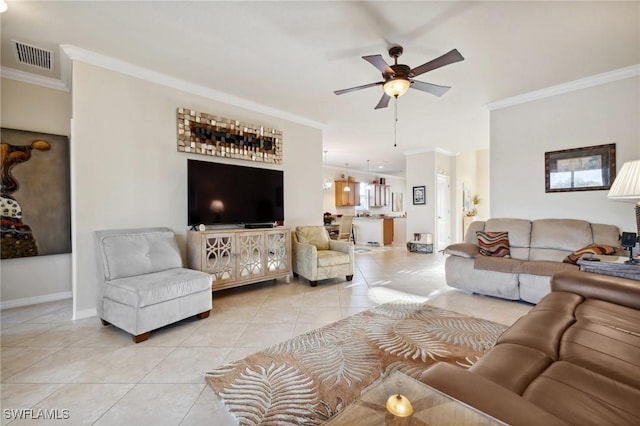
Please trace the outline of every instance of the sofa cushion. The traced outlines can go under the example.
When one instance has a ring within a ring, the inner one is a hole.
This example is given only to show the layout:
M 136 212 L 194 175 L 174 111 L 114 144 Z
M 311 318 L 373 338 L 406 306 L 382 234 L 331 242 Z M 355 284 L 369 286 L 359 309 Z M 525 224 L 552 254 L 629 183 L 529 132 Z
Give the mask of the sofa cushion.
M 524 398 L 532 402 L 541 408 L 573 425 L 623 425 L 640 424 L 640 391 L 636 388 L 629 386 L 607 377 L 567 362 L 560 361 L 553 364 L 547 369 L 535 380 L 531 384 L 523 394 Z
M 575 321 L 573 315 L 555 311 L 545 310 L 538 311 L 535 308 L 526 315 L 520 318 L 498 338 L 497 343 L 510 343 L 525 346 L 543 352 L 554 361 L 558 359 L 560 340 L 566 329 Z
M 203 291 L 211 291 L 212 277 L 208 274 L 184 268 L 174 268 L 168 270 L 107 281 L 104 290 L 104 297 L 132 307 L 141 308 Z
M 497 232 L 495 231 L 505 231 L 509 233 L 510 247 L 529 247 L 530 243 L 531 227 L 531 221 L 526 219 L 495 218 L 487 220 L 483 231 Z
M 322 250 L 318 251 L 317 264 L 318 267 L 327 267 L 346 264 L 350 264 L 350 258 L 349 254 L 332 250 Z
M 590 223 L 582 220 L 564 219 L 540 219 L 532 222 L 531 239 L 530 247 L 540 249 L 552 249 L 571 252 L 577 249 L 593 243 L 593 237 Z M 554 259 L 545 259 L 541 258 L 537 259 L 529 259 L 531 260 L 556 260 Z
M 607 255 L 615 254 L 616 248 L 612 246 L 603 244 L 591 244 L 587 246 L 574 251 L 574 252 L 566 257 L 563 261 L 564 263 L 577 264 L 578 260 L 585 254 Z
M 296 228 L 296 236 L 299 242 L 303 244 L 308 244 L 313 245 L 319 250 L 329 250 L 329 237 L 328 233 L 324 227 L 318 226 L 300 226 Z
M 620 236 L 620 232 L 618 227 L 614 225 L 602 224 L 598 224 L 592 223 L 591 225 L 593 238 L 593 242 L 597 244 L 603 244 L 618 247 L 621 245 L 619 240 Z
M 182 267 L 182 258 L 173 232 L 169 231 L 154 232 L 131 234 L 115 234 L 102 237 L 102 241 L 104 253 L 104 267 L 105 279 L 110 280 L 162 271 L 168 269 Z
M 552 361 L 546 354 L 538 350 L 524 346 L 506 343 L 495 346 L 475 363 L 469 370 L 481 375 L 493 381 L 518 394 L 522 394 L 528 385 L 550 365 Z M 517 363 L 512 361 L 517 359 Z
M 480 254 L 484 256 L 505 257 L 510 256 L 509 245 L 509 236 L 508 232 L 499 232 L 477 231 L 478 244 L 480 248 Z

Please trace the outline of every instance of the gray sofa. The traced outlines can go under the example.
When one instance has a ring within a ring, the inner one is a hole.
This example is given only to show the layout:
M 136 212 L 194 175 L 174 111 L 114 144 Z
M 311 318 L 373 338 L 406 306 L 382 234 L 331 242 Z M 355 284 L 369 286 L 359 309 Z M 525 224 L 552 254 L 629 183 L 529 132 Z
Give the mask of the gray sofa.
M 464 242 L 450 245 L 444 251 L 448 256 L 445 262 L 446 281 L 449 286 L 475 293 L 515 300 L 523 300 L 535 304 L 550 291 L 550 277 L 557 272 L 568 270 L 577 270 L 578 266 L 563 262 L 566 256 L 589 245 L 600 244 L 616 247 L 616 254 L 624 256 L 619 244 L 619 228 L 613 225 L 593 224 L 583 220 L 563 219 L 542 219 L 536 220 L 498 218 L 485 221 L 476 221 L 471 223 L 466 233 Z M 508 232 L 510 258 L 481 256 L 476 231 Z
M 141 228 L 133 229 L 96 231 L 95 236 L 98 277 L 98 295 L 97 305 L 98 315 L 104 325 L 111 324 L 133 335 L 133 340 L 138 343 L 147 339 L 151 331 L 186 318 L 197 315 L 201 319 L 208 317 L 212 307 L 211 275 L 205 273 L 184 268 L 178 245 L 174 233 L 167 228 Z

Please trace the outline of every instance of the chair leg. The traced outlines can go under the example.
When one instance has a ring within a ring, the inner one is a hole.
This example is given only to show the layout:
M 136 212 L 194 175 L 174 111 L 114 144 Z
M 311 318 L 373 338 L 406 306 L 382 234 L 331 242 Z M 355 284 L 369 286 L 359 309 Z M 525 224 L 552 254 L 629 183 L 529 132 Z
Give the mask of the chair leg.
M 353 279 L 353 275 L 346 275 L 346 280 L 348 281 L 352 281 Z
M 310 279 L 310 286 L 312 287 L 316 287 L 318 282 L 316 281 L 311 281 Z
M 103 326 L 107 326 L 111 324 L 107 321 L 103 319 L 100 319 L 101 322 Z
M 211 311 L 209 310 L 204 312 L 203 312 L 196 315 L 199 319 L 204 319 L 209 317 Z
M 150 335 L 150 331 L 139 335 L 135 335 L 134 334 L 133 339 L 136 344 L 144 341 L 148 339 Z

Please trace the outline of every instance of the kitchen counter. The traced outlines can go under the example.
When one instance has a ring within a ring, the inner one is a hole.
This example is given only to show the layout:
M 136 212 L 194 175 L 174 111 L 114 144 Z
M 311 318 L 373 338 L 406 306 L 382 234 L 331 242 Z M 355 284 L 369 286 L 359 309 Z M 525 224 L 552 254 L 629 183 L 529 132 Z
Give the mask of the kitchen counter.
M 388 216 L 363 216 L 354 218 L 354 226 L 355 240 L 358 245 L 376 244 L 381 246 L 386 245 L 392 245 L 394 238 L 394 219 L 402 219 Z

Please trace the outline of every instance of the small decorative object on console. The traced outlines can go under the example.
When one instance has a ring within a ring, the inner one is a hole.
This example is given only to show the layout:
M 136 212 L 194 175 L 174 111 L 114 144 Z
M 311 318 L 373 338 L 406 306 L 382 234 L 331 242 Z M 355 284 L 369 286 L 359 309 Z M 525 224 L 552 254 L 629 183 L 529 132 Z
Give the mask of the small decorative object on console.
M 633 248 L 635 247 L 637 239 L 637 234 L 635 233 L 623 232 L 621 238 L 621 246 L 626 249 L 629 253 L 629 259 L 624 264 L 636 264 L 640 265 L 640 259 L 633 259 Z

